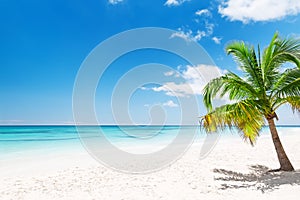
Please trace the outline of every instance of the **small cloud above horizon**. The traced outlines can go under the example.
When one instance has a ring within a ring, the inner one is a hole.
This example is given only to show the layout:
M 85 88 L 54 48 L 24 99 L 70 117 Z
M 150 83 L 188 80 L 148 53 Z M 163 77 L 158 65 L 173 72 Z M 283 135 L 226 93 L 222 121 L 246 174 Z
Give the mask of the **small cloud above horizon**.
M 164 5 L 170 7 L 174 6 L 178 6 L 184 3 L 184 2 L 191 1 L 189 0 L 167 0 Z
M 124 1 L 125 0 L 108 0 L 109 5 L 110 4 L 115 5 Z
M 174 108 L 180 106 L 172 100 L 168 100 L 170 101 L 167 101 L 163 103 L 148 104 L 144 104 L 144 107 L 148 107 L 148 108 L 153 106 L 154 105 L 158 105 L 166 107 Z
M 215 36 L 211 38 L 213 39 L 212 40 L 217 44 L 221 44 L 222 37 L 221 39 L 221 37 L 217 37 Z
M 162 104 L 163 106 L 170 107 L 178 107 L 178 104 L 175 103 L 171 100 L 168 101 Z
M 211 16 L 211 12 L 207 9 L 201 9 L 203 10 L 199 10 L 194 13 L 198 16 Z
M 205 30 L 199 30 L 193 31 L 189 29 L 185 31 L 183 29 L 179 28 L 177 32 L 173 33 L 170 37 L 170 39 L 175 38 L 180 38 L 186 41 L 187 42 L 193 42 L 191 41 L 197 42 L 201 40 L 202 38 L 211 36 L 213 33 L 214 28 L 214 24 L 210 23 L 206 22 L 208 23 L 205 23 Z
M 170 39 L 175 38 L 180 38 L 186 41 L 186 42 L 190 42 L 194 41 L 196 42 L 202 39 L 202 37 L 206 36 L 206 33 L 203 31 L 197 30 L 197 31 L 195 34 L 192 30 L 184 31 L 182 29 L 178 29 L 178 31 L 174 33 L 170 36 Z

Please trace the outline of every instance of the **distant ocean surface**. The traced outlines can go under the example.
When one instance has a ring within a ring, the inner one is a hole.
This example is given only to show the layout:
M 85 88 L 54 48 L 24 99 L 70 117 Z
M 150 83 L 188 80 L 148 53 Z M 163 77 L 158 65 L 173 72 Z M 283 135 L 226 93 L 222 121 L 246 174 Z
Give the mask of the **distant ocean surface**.
M 99 134 L 99 127 L 95 126 L 80 126 L 81 134 L 79 137 L 79 135 L 75 126 L 0 126 L 0 159 L 5 159 L 12 156 L 25 156 L 34 153 L 44 153 L 57 151 L 70 150 L 78 148 L 83 148 L 80 139 L 80 136 L 86 137 L 92 139 Z M 195 131 L 198 139 L 205 138 L 206 134 L 199 127 L 191 126 L 125 126 L 101 126 L 102 131 L 107 139 L 113 143 L 118 144 L 132 144 L 135 142 L 141 144 L 150 143 L 154 144 L 166 142 L 167 143 L 172 141 L 180 131 L 185 131 L 188 133 Z M 293 133 L 297 132 L 300 134 L 300 126 L 279 126 L 277 130 L 281 133 L 288 134 L 291 129 Z M 227 137 L 238 137 L 238 133 L 231 133 L 228 129 L 221 135 Z M 262 131 L 262 135 L 268 133 L 268 128 L 264 127 Z M 137 142 L 137 137 L 139 138 Z

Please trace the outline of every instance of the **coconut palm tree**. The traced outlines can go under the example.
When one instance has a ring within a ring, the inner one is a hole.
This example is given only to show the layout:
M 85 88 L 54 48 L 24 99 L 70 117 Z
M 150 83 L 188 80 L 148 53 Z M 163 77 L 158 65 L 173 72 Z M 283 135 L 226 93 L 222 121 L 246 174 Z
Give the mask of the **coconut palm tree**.
M 249 141 L 253 145 L 261 129 L 267 121 L 280 165 L 278 170 L 289 171 L 293 171 L 294 169 L 283 148 L 274 122 L 274 118 L 278 120 L 276 111 L 282 104 L 289 104 L 294 111 L 300 111 L 300 39 L 292 38 L 281 39 L 276 32 L 270 43 L 261 55 L 259 45 L 256 52 L 253 46 L 248 45 L 243 42 L 232 42 L 226 48 L 226 53 L 232 55 L 243 73 L 243 77 L 240 77 L 231 71 L 220 77 L 213 79 L 205 86 L 203 100 L 208 112 L 205 116 L 201 117 L 201 123 L 207 132 L 212 132 L 219 129 L 232 128 L 237 128 L 245 140 Z M 214 108 L 211 101 L 218 97 L 228 97 L 231 103 L 218 107 Z M 281 73 L 286 63 L 292 63 L 295 68 L 290 68 Z

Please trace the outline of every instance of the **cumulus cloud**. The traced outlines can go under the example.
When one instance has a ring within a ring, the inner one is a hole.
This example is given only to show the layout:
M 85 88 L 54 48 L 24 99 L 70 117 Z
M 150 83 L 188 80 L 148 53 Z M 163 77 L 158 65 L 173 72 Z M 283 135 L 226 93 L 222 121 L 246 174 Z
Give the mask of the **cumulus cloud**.
M 188 0 L 167 0 L 164 5 L 167 6 L 171 7 L 172 6 L 178 6 L 182 4 L 187 1 L 190 1 Z
M 172 82 L 167 82 L 159 87 L 155 87 L 151 88 L 153 91 L 158 92 L 163 92 L 167 95 L 169 96 L 184 97 L 189 97 L 192 95 L 201 95 L 204 87 L 208 82 L 214 78 L 221 76 L 224 72 L 221 70 L 216 66 L 209 65 L 205 65 L 201 64 L 202 65 L 192 66 L 186 66 L 186 68 L 180 73 L 182 77 L 185 81 L 180 83 Z M 178 77 L 173 77 L 176 78 Z
M 212 36 L 212 40 L 217 44 L 220 44 L 222 39 L 223 38 L 219 37 L 214 36 L 213 38 Z
M 123 2 L 123 0 L 108 0 L 108 3 L 111 4 L 115 5 L 119 3 Z
M 219 6 L 218 11 L 222 16 L 227 18 L 232 21 L 242 21 L 243 23 L 247 23 L 251 21 L 263 21 L 278 20 L 290 15 L 297 15 L 300 11 L 300 0 L 285 0 L 281 1 L 267 0 L 226 0 Z
M 211 16 L 211 12 L 207 9 L 204 9 L 196 11 L 196 13 L 195 14 L 199 16 Z
M 170 107 L 178 107 L 178 104 L 175 103 L 171 100 L 168 101 L 164 103 L 163 102 L 163 106 Z

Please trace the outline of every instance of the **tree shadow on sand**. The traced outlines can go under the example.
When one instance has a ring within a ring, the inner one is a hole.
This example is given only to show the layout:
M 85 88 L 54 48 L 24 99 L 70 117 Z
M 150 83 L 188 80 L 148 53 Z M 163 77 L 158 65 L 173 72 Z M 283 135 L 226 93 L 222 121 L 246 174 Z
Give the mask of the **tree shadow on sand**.
M 267 172 L 270 170 L 266 166 L 258 165 L 254 165 L 250 167 L 251 172 L 247 174 L 237 172 L 224 169 L 214 169 L 214 172 L 220 175 L 219 177 L 215 177 L 215 180 L 222 181 L 220 189 L 224 190 L 229 189 L 247 188 L 251 188 L 262 191 L 260 192 L 272 191 L 279 188 L 282 185 L 300 185 L 300 171 L 288 172 Z

